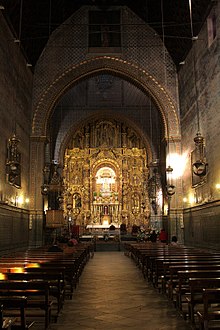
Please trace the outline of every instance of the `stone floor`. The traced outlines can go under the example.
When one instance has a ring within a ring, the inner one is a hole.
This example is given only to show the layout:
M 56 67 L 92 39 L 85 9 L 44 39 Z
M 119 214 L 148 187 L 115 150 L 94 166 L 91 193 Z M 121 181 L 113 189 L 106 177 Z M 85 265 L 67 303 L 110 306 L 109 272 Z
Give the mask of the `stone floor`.
M 49 330 L 91 330 L 95 329 L 112 330 L 121 330 L 125 329 L 140 330 L 171 330 L 176 329 L 180 330 L 191 329 L 190 325 L 179 316 L 173 306 L 164 296 L 160 294 L 149 284 L 144 279 L 140 271 L 135 265 L 133 261 L 122 252 L 95 252 L 94 257 L 88 262 L 80 279 L 80 282 L 74 294 L 73 300 L 66 300 L 63 310 L 57 322 L 50 325 Z M 34 326 L 33 330 L 39 328 Z

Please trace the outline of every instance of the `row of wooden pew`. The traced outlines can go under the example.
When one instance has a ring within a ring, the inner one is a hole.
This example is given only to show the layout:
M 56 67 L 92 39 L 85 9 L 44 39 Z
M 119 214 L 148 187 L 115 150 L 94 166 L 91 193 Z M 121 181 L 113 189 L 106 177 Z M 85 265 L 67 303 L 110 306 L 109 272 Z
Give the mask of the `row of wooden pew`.
M 35 324 L 43 321 L 42 329 L 47 329 L 51 322 L 56 322 L 63 307 L 66 299 L 72 299 L 74 291 L 78 283 L 83 270 L 87 262 L 93 254 L 94 248 L 92 243 L 82 243 L 77 245 L 73 253 L 53 252 L 47 252 L 47 247 L 38 248 L 25 251 L 6 256 L 1 256 L 0 261 L 0 329 L 21 330 L 29 329 Z
M 146 242 L 148 243 L 140 243 L 126 244 L 126 254 L 131 257 L 142 271 L 144 276 L 155 288 L 160 293 L 166 295 L 169 300 L 172 301 L 178 311 L 189 323 L 192 328 L 204 330 L 211 329 L 220 329 L 220 252 L 206 251 L 201 249 L 191 248 L 183 246 L 174 246 L 163 244 Z

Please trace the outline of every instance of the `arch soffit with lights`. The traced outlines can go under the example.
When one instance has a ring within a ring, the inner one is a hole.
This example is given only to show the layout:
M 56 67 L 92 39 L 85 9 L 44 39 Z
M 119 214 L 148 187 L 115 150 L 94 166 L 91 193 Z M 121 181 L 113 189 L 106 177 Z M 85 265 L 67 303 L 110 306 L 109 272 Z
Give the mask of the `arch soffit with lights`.
M 163 120 L 166 136 L 174 136 L 178 139 L 180 134 L 179 121 L 176 102 L 171 97 L 166 90 L 164 85 L 159 82 L 150 74 L 147 71 L 135 64 L 122 59 L 108 56 L 103 56 L 90 59 L 80 62 L 80 63 L 69 68 L 62 73 L 47 87 L 39 100 L 33 110 L 34 113 L 32 125 L 32 136 L 47 136 L 47 125 L 50 113 L 57 103 L 60 98 L 64 95 L 66 91 L 81 80 L 102 72 L 107 72 L 122 77 L 134 84 L 146 93 L 150 95 L 160 111 Z

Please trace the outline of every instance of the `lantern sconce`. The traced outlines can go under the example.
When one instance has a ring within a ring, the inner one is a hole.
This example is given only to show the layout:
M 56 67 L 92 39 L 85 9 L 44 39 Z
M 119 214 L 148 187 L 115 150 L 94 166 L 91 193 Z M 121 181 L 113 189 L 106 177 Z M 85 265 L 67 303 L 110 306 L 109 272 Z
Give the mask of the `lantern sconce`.
M 200 130 L 200 112 L 198 98 L 199 93 L 198 92 L 196 72 L 197 72 L 196 67 L 195 51 L 196 43 L 199 37 L 194 35 L 192 17 L 193 19 L 191 0 L 189 0 L 190 20 L 191 33 L 192 47 L 192 60 L 193 70 L 192 72 L 194 80 L 195 98 L 196 111 L 197 121 L 197 133 L 195 139 L 194 137 L 196 158 L 195 160 L 192 164 L 192 171 L 196 176 L 201 177 L 205 176 L 206 172 L 207 164 L 205 160 L 204 149 L 204 137 L 201 135 Z
M 50 168 L 50 164 L 45 164 L 43 171 L 43 185 L 41 187 L 41 194 L 43 195 L 47 195 L 49 191 L 49 184 Z
M 196 175 L 201 177 L 206 175 L 207 163 L 205 162 L 204 151 L 204 138 L 199 131 L 194 139 L 194 140 L 198 154 L 198 159 L 192 164 L 193 172 Z
M 171 184 L 167 186 L 167 193 L 169 197 L 170 197 L 175 194 L 175 186 Z
M 175 194 L 175 185 L 173 185 L 172 180 L 172 176 L 171 178 L 173 170 L 173 169 L 170 165 L 166 168 L 167 178 L 167 185 L 166 190 L 168 197 L 170 197 Z

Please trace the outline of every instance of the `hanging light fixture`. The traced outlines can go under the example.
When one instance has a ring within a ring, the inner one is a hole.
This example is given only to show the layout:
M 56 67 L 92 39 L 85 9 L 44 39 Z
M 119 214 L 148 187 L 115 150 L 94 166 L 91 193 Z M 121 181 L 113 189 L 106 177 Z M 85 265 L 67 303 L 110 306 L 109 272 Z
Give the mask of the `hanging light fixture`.
M 166 192 L 169 198 L 173 195 L 175 194 L 175 186 L 172 182 L 172 175 L 173 169 L 170 164 L 169 164 L 166 169 L 166 179 L 167 181 Z M 163 49 L 163 53 L 164 71 L 165 83 L 165 87 L 167 87 L 167 82 L 166 63 L 166 58 L 165 41 L 164 24 L 163 5 L 163 0 L 161 0 L 161 8 L 162 26 L 162 33 Z M 169 118 L 167 118 L 167 153 L 169 157 L 169 161 L 170 159 L 170 150 L 169 145 L 170 141 L 169 130 Z
M 196 161 L 193 164 L 193 173 L 198 176 L 202 176 L 206 175 L 206 173 L 207 163 L 205 162 L 204 149 L 204 138 L 199 131 L 194 139 L 194 140 L 197 151 L 198 156 Z
M 151 206 L 155 216 L 156 215 L 157 215 L 159 210 L 160 204 L 160 197 L 159 199 L 161 189 L 161 185 L 160 176 L 158 172 L 159 161 L 160 160 L 155 158 L 154 152 L 153 141 L 153 133 L 152 112 L 152 103 L 151 94 L 149 97 L 149 104 L 150 124 L 150 137 L 151 141 L 152 157 L 152 161 L 151 165 L 152 167 L 152 171 L 151 176 L 148 181 L 148 194 L 150 201 Z
M 194 139 L 196 151 L 196 159 L 194 163 L 193 161 L 192 168 L 193 172 L 196 176 L 200 176 L 201 177 L 206 175 L 207 164 L 205 160 L 204 143 L 204 137 L 201 135 L 200 130 L 200 120 L 199 111 L 198 98 L 198 94 L 196 76 L 195 52 L 194 47 L 192 47 L 193 65 L 193 72 L 194 82 L 195 92 L 196 104 L 197 124 L 197 133 Z M 190 19 L 191 35 L 192 43 L 198 40 L 198 36 L 194 36 L 193 26 L 192 13 L 192 9 L 191 0 L 189 0 Z
M 45 166 L 43 170 L 43 185 L 41 187 L 41 194 L 43 195 L 47 195 L 49 192 L 49 186 L 50 170 L 50 164 L 46 163 L 48 164 L 45 164 Z
M 172 175 L 173 169 L 170 165 L 166 168 L 167 180 L 167 194 L 169 197 L 175 194 L 175 186 L 172 182 Z M 169 151 L 168 152 L 169 154 Z

